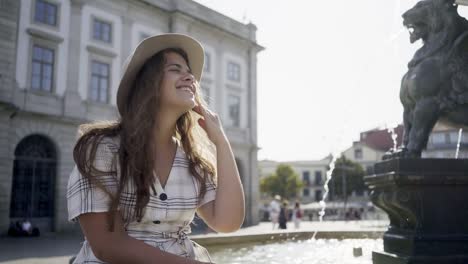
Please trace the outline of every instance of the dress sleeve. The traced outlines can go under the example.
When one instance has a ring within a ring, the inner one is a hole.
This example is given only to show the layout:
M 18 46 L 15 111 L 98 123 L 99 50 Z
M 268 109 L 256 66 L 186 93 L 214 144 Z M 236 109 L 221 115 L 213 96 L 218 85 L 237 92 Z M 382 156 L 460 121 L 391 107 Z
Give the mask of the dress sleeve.
M 111 198 L 107 193 L 93 183 L 92 183 L 79 172 L 79 171 L 76 165 L 72 171 L 69 178 L 67 190 L 68 220 L 71 221 L 76 221 L 78 216 L 85 213 L 89 213 L 108 212 L 110 208 Z M 95 164 L 96 169 L 103 171 L 112 171 L 112 162 L 116 154 L 116 152 L 110 142 L 104 140 L 99 143 L 96 151 Z M 116 175 L 100 175 L 99 180 L 103 186 L 110 193 L 114 195 L 116 193 L 118 186 L 118 180 Z
M 215 200 L 216 196 L 216 186 L 211 177 L 208 177 L 205 184 L 206 188 L 206 192 L 203 198 L 199 203 L 198 207 L 202 207 L 201 206 L 214 200 Z

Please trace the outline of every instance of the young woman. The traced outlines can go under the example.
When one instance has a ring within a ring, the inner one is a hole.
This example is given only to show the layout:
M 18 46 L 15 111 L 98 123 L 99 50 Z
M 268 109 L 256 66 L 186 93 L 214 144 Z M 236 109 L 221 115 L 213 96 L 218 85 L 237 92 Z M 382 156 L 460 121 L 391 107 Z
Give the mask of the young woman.
M 188 36 L 177 34 L 165 34 L 148 38 L 141 42 L 129 58 L 117 92 L 117 107 L 121 117 L 117 122 L 91 124 L 80 127 L 81 135 L 74 149 L 75 168 L 70 176 L 67 195 L 70 220 L 78 220 L 86 239 L 74 263 L 211 263 L 208 251 L 187 238 L 195 212 L 214 230 L 220 232 L 231 232 L 240 228 L 244 218 L 244 199 L 243 190 L 234 157 L 218 116 L 206 107 L 200 95 L 199 86 L 204 61 L 204 51 L 199 42 Z

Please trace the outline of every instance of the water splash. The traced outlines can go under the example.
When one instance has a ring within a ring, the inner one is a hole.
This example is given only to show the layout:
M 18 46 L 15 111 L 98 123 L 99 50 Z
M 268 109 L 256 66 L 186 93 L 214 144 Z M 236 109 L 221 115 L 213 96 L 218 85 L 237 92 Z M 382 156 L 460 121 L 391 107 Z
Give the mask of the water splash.
M 319 203 L 321 207 L 321 209 L 319 212 L 319 222 L 323 222 L 323 218 L 325 214 L 326 204 L 326 200 L 328 196 L 329 192 L 329 187 L 328 185 L 332 178 L 333 170 L 334 172 L 336 162 L 338 157 L 339 157 L 339 153 L 333 153 L 331 159 L 329 166 L 329 168 L 326 174 L 326 180 L 324 183 L 324 189 L 325 191 L 323 196 L 320 202 Z M 315 230 L 313 235 L 312 238 L 314 240 L 318 230 Z
M 457 144 L 455 156 L 455 159 L 458 159 L 460 147 L 460 145 L 462 137 L 463 129 L 461 128 L 460 127 L 459 131 Z
M 395 130 L 396 127 L 390 127 L 392 128 L 387 128 L 388 133 L 390 133 L 392 139 L 393 145 L 392 152 L 396 152 L 397 150 L 397 141 L 398 135 Z
M 389 45 L 393 45 L 398 48 L 398 45 L 395 43 L 402 33 L 406 31 L 406 28 L 402 26 L 400 21 L 401 17 L 400 13 L 402 4 L 402 0 L 397 0 L 395 9 L 394 22 L 393 24 L 395 28 L 394 33 L 390 35 L 386 41 L 381 45 L 379 49 L 374 50 L 376 55 L 379 54 L 384 53 L 384 51 Z M 321 210 L 319 212 L 319 222 L 323 222 L 323 219 L 325 215 L 326 204 L 326 200 L 329 194 L 329 183 L 332 179 L 332 175 L 335 168 L 335 164 L 338 158 L 342 153 L 338 151 L 334 151 L 332 154 L 331 160 L 329 164 L 329 168 L 326 174 L 326 179 L 324 183 L 324 193 L 322 198 L 319 204 L 321 206 Z M 345 119 L 343 129 L 338 137 L 337 141 L 341 142 L 344 137 L 344 132 L 348 127 L 347 122 L 350 122 L 350 119 Z M 395 152 L 397 148 L 397 136 L 394 127 L 391 132 L 393 143 L 393 148 Z M 365 69 L 370 68 L 374 63 L 369 60 L 365 65 Z M 358 84 L 363 80 L 364 75 L 362 72 L 358 79 Z M 315 230 L 311 239 L 311 240 L 315 240 L 316 235 L 319 230 Z M 351 99 L 345 109 L 349 109 L 351 105 L 352 100 Z M 372 56 L 373 59 L 377 59 L 377 56 Z

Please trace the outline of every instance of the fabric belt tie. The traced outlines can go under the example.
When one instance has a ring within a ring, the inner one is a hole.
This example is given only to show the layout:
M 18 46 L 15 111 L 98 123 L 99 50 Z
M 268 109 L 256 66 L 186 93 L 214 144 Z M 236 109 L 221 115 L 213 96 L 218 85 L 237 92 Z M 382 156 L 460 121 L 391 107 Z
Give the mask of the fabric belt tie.
M 188 237 L 188 235 L 191 231 L 190 227 L 188 226 L 184 226 L 186 227 L 181 227 L 178 231 L 172 232 L 157 232 L 161 237 L 165 239 L 169 238 L 176 239 L 176 242 L 183 246 L 185 248 L 186 254 L 193 258 L 195 255 L 192 243 Z

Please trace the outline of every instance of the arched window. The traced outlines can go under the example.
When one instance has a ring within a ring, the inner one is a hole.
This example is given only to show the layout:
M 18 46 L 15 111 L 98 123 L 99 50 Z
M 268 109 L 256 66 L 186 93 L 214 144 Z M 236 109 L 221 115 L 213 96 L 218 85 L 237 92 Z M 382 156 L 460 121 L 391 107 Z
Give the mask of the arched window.
M 56 172 L 56 163 L 57 157 L 54 145 L 48 138 L 40 135 L 31 135 L 20 141 L 15 150 L 15 157 L 13 171 L 13 179 L 10 209 L 10 218 L 15 219 L 21 219 L 26 218 L 32 220 L 34 224 L 47 230 L 52 230 L 54 211 L 54 195 Z

